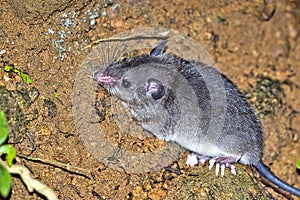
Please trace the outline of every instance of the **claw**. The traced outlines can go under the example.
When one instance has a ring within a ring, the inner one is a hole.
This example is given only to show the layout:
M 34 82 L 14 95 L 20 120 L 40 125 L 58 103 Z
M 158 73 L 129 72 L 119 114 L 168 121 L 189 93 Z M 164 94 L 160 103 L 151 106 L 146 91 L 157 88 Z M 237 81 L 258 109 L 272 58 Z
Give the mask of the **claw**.
M 230 170 L 232 174 L 236 175 L 235 166 L 233 165 L 232 164 Z
M 198 161 L 203 164 L 205 163 L 207 159 L 203 158 L 202 158 Z
M 218 176 L 220 167 L 220 164 L 218 163 L 216 163 L 216 176 Z
M 222 164 L 221 167 L 221 177 L 223 177 L 225 173 L 225 168 L 226 168 L 225 164 Z
M 209 161 L 209 170 L 211 170 L 214 165 L 216 161 L 217 160 L 212 159 L 210 160 Z

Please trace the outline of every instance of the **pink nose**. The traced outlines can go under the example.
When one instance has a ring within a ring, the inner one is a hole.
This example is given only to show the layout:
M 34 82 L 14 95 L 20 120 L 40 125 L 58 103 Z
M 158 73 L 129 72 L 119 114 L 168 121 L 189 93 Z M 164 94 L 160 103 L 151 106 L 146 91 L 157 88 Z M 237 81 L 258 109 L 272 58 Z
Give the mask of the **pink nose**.
M 104 75 L 103 71 L 101 70 L 97 70 L 99 71 L 95 71 L 93 74 L 93 79 L 97 81 L 99 84 L 104 85 L 114 85 L 117 81 L 117 79 L 115 77 L 107 75 Z

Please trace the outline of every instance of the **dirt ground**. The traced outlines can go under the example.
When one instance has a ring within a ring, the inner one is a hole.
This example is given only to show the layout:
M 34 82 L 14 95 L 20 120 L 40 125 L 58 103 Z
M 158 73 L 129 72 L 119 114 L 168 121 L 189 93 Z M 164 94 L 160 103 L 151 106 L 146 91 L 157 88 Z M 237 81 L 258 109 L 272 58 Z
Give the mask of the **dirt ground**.
M 0 0 L 0 64 L 1 108 L 8 115 L 11 132 L 9 143 L 13 144 L 19 155 L 30 156 L 26 159 L 22 157 L 17 157 L 17 162 L 28 167 L 35 178 L 46 184 L 54 190 L 60 199 L 270 199 L 269 192 L 277 199 L 287 199 L 282 195 L 278 194 L 255 179 L 250 168 L 236 164 L 238 176 L 230 176 L 228 171 L 223 178 L 214 176 L 214 172 L 208 170 L 208 164 L 200 164 L 193 168 L 185 166 L 186 153 L 180 154 L 179 158 L 167 167 L 140 174 L 115 169 L 106 165 L 94 157 L 92 152 L 87 149 L 78 134 L 78 125 L 74 119 L 73 85 L 85 59 L 92 50 L 91 44 L 96 41 L 130 29 L 141 27 L 161 27 L 179 31 L 194 39 L 206 49 L 218 68 L 232 80 L 243 92 L 262 120 L 266 140 L 263 160 L 273 172 L 287 182 L 300 188 L 300 173 L 296 171 L 295 162 L 300 159 L 300 118 L 299 82 L 300 76 L 300 43 L 299 39 L 300 23 L 300 1 L 265 1 L 261 0 L 251 1 L 186 1 L 182 0 L 170 1 L 120 1 L 114 0 L 92 1 L 58 1 L 54 0 L 42 1 L 34 1 Z M 108 137 L 117 147 L 120 143 L 136 152 L 153 151 L 168 144 L 153 137 L 141 139 L 136 136 L 114 135 L 117 131 L 108 124 L 101 124 Z M 9 199 L 44 199 L 35 193 L 29 193 L 18 177 L 14 177 L 14 182 Z M 29 75 L 33 84 L 27 85 L 17 74 L 3 70 L 7 64 Z M 100 100 L 106 105 L 104 92 L 100 89 Z M 105 113 L 100 120 L 107 120 L 110 113 Z M 68 167 L 65 163 L 79 168 Z M 44 161 L 35 160 L 30 158 L 38 158 Z M 55 161 L 60 163 L 49 163 Z

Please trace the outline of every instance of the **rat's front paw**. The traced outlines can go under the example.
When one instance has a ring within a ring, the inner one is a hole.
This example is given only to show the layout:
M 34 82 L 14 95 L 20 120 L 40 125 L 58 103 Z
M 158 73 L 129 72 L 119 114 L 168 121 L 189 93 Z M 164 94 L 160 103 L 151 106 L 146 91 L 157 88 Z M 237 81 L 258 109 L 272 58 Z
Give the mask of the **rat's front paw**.
M 186 161 L 186 165 L 193 167 L 194 165 L 198 164 L 198 160 L 196 155 L 194 154 L 189 154 Z
M 204 163 L 212 157 L 209 157 L 205 156 L 192 152 L 194 153 L 189 154 L 186 161 L 186 165 L 193 167 L 194 166 L 198 164 L 199 162 L 203 164 Z

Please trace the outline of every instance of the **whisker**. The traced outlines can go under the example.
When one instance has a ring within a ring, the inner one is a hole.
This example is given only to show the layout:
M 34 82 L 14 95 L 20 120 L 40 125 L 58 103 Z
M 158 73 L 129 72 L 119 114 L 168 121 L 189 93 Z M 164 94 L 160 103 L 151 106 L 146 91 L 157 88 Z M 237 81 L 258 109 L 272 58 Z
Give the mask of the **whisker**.
M 104 43 L 103 44 L 102 43 L 100 47 L 102 48 L 99 48 L 99 54 L 100 60 L 103 62 L 100 64 L 104 65 L 106 62 L 105 58 L 106 58 L 105 54 L 104 51 L 105 53 L 103 45 L 106 45 Z
M 110 61 L 116 61 L 116 52 L 117 52 L 119 48 L 118 44 L 113 43 L 111 46 L 112 48 L 111 57 L 112 55 L 111 59 L 113 59 Z
M 124 42 L 117 42 L 120 44 L 116 44 L 115 47 L 116 47 L 113 55 L 113 61 L 115 61 L 119 60 L 124 53 L 125 52 L 129 51 L 128 50 L 127 44 L 126 46 Z
M 106 58 L 108 63 L 112 62 L 111 61 L 110 56 L 110 49 L 111 45 L 110 42 L 107 42 L 106 45 L 106 54 L 107 52 Z

